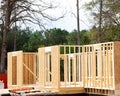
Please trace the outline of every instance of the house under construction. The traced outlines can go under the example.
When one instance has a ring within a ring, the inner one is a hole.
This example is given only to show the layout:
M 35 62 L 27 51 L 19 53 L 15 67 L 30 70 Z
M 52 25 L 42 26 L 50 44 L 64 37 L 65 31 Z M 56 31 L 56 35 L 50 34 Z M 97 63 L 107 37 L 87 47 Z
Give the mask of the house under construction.
M 8 55 L 8 88 L 16 88 L 31 87 L 31 86 L 38 90 L 42 91 L 47 90 L 45 91 L 56 92 L 62 94 L 86 93 L 93 94 L 114 95 L 119 95 L 120 93 L 120 42 L 115 42 L 101 43 L 97 44 L 78 46 L 80 45 L 62 45 L 47 47 L 40 48 L 38 49 L 38 53 L 30 53 L 21 51 L 9 52 Z

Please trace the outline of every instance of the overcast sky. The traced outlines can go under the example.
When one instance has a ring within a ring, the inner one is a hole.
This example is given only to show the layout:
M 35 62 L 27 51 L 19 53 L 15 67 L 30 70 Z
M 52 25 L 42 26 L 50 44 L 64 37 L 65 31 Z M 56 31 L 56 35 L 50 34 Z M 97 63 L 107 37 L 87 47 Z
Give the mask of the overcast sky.
M 64 29 L 70 32 L 74 30 L 75 29 L 77 29 L 77 22 L 76 17 L 72 14 L 73 12 L 76 16 L 76 0 L 46 0 L 46 2 L 48 2 L 52 1 L 59 5 L 59 8 L 55 10 L 51 11 L 48 11 L 49 15 L 55 16 L 57 17 L 61 15 L 61 13 L 66 13 L 65 17 L 57 21 L 52 22 L 52 21 L 47 22 L 47 27 L 45 28 L 56 28 L 54 27 Z M 83 8 L 83 4 L 84 6 L 85 2 L 88 2 L 92 0 L 79 0 L 80 6 L 79 4 L 80 8 L 80 30 L 87 29 L 89 29 L 91 26 L 89 22 L 88 17 L 90 18 L 90 15 L 89 17 L 87 13 Z M 30 27 L 33 29 L 40 29 L 36 26 L 33 25 L 29 26 Z M 31 27 L 35 26 L 34 27 L 34 28 Z
M 52 28 L 53 27 L 54 28 L 55 27 L 65 29 L 69 31 L 70 32 L 75 29 L 78 29 L 76 28 L 77 24 L 76 18 L 72 13 L 76 14 L 76 0 L 56 0 L 54 1 L 59 2 L 61 9 L 68 11 L 67 12 L 66 16 L 62 19 L 55 22 L 50 22 L 49 27 Z M 89 29 L 91 27 L 89 22 L 87 12 L 86 13 L 83 7 L 83 4 L 85 4 L 85 2 L 88 2 L 92 0 L 79 0 L 80 6 L 80 28 L 81 30 L 85 29 Z M 57 11 L 54 13 L 59 14 L 59 12 Z M 65 12 L 64 10 L 63 13 Z

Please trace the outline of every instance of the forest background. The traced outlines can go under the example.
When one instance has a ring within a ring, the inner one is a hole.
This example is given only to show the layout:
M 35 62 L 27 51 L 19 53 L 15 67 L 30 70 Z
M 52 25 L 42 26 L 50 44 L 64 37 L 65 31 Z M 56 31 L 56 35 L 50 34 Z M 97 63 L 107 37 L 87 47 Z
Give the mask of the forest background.
M 56 45 L 76 45 L 78 41 L 77 36 L 78 33 L 76 29 L 75 30 L 74 28 L 72 32 L 69 32 L 60 28 L 58 28 L 46 29 L 44 25 L 41 21 L 46 19 L 54 21 L 64 18 L 64 14 L 58 17 L 54 18 L 45 13 L 45 10 L 53 9 L 57 7 L 57 6 L 52 5 L 52 3 L 47 3 L 40 0 L 40 4 L 33 3 L 32 0 L 3 0 L 0 10 L 1 15 L 0 20 L 0 50 L 1 48 L 0 55 L 1 59 L 0 60 L 0 73 L 5 73 L 5 69 L 7 69 L 7 52 L 19 50 L 22 50 L 26 52 L 36 52 L 39 47 L 42 47 Z M 88 30 L 85 29 L 80 31 L 80 45 L 83 45 L 97 43 L 115 41 L 120 40 L 120 0 L 93 0 L 90 2 L 85 4 L 83 9 L 87 12 L 89 12 L 92 18 L 92 27 Z M 37 24 L 43 29 L 37 30 L 33 30 L 32 28 L 28 27 L 24 28 L 24 29 L 19 25 L 22 23 L 17 24 L 16 22 L 21 22 L 25 24 L 28 24 L 28 22 L 35 23 L 33 24 Z

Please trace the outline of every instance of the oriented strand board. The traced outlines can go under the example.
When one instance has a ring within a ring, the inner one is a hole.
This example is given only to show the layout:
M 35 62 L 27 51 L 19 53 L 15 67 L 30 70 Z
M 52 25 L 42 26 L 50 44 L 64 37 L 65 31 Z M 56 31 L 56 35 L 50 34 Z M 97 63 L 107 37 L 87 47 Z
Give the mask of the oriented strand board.
M 17 56 L 13 56 L 12 59 L 13 62 L 11 63 L 15 66 L 12 66 L 12 85 L 16 85 L 17 83 Z
M 28 53 L 23 53 L 23 84 L 35 84 L 36 82 L 36 54 Z
M 115 81 L 115 86 L 116 94 L 119 94 L 120 92 L 120 42 L 114 42 L 114 81 L 115 79 L 114 83 Z

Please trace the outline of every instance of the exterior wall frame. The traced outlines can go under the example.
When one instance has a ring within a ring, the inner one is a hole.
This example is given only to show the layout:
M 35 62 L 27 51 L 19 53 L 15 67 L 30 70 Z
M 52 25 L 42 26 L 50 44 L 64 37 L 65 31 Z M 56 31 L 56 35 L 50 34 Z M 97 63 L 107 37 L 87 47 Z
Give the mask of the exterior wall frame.
M 120 92 L 120 69 L 119 71 L 120 65 L 120 42 L 114 41 L 116 42 L 111 42 L 95 44 L 79 46 L 77 45 L 62 45 L 39 48 L 38 51 L 38 58 L 39 64 L 38 62 L 39 68 L 38 74 L 39 74 L 38 78 L 36 77 L 39 83 L 39 86 L 40 90 L 45 90 L 56 91 L 62 93 L 62 92 L 66 93 L 74 89 L 73 94 L 75 90 L 75 92 L 79 92 L 79 90 L 83 90 L 80 92 L 85 92 L 99 94 L 97 93 L 110 94 L 114 94 L 118 95 Z M 22 66 L 27 66 L 23 64 L 24 58 L 24 52 L 20 51 L 16 51 L 18 52 L 9 52 L 8 55 L 8 87 L 15 88 L 15 87 L 30 86 L 28 85 L 23 84 L 23 73 L 24 67 Z M 13 81 L 11 77 L 12 77 L 12 71 L 10 70 L 13 70 L 12 59 L 13 56 L 18 56 L 16 57 L 20 59 L 18 60 L 17 61 L 17 68 L 16 72 L 17 78 L 17 84 L 15 85 L 12 84 Z M 63 61 L 63 74 L 61 71 L 60 60 L 62 59 Z M 33 65 L 35 72 L 31 72 L 32 74 L 36 73 L 36 67 L 37 66 Z M 47 62 L 49 62 L 48 64 L 48 68 L 46 67 Z M 49 56 L 48 60 L 47 58 L 47 53 Z M 36 61 L 34 61 L 34 65 L 36 63 L 37 65 Z M 62 74 L 63 75 L 63 79 L 61 79 Z M 46 74 L 49 74 L 48 77 L 47 76 Z M 48 79 L 48 81 L 47 82 L 47 77 Z M 20 70 L 17 69 L 21 68 L 20 69 Z M 32 53 L 35 54 L 37 53 Z M 76 68 L 79 67 L 78 69 Z M 30 76 L 32 75 L 27 75 Z M 34 81 L 36 80 L 35 78 Z
M 25 53 L 22 51 L 18 51 L 14 52 L 9 52 L 8 55 L 8 88 L 19 88 L 28 86 L 32 86 L 31 85 L 36 83 L 36 53 Z M 30 60 L 29 58 L 28 63 L 30 65 L 26 65 L 27 62 L 24 61 L 25 56 L 23 55 L 26 54 L 27 54 L 27 58 L 29 55 Z M 12 69 L 14 65 L 13 62 L 17 62 L 16 63 L 16 69 Z M 11 77 L 14 75 L 16 75 L 16 79 L 14 78 Z M 11 58 L 14 58 L 15 57 L 17 58 L 16 61 L 13 61 L 15 60 Z M 13 84 L 14 80 L 14 79 L 16 80 L 16 84 Z M 10 70 L 17 70 L 15 71 L 14 72 L 14 73 Z M 27 81 L 26 85 L 24 81 L 24 80 Z M 27 73 L 28 70 L 28 75 Z M 28 78 L 28 81 L 27 80 Z

